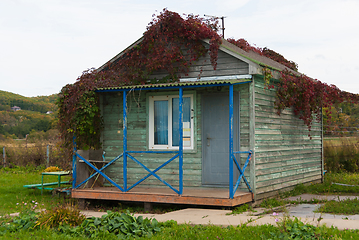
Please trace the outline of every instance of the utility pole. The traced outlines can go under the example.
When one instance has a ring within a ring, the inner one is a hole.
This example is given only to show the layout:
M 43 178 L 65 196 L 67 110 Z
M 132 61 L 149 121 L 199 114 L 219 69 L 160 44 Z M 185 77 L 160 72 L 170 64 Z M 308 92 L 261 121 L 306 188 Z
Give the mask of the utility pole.
M 224 29 L 225 31 L 224 22 L 224 18 L 227 18 L 225 16 L 219 17 L 208 15 L 204 14 L 205 17 L 209 17 L 218 20 L 216 19 L 221 19 L 222 21 L 222 29 L 221 27 L 222 31 L 222 35 L 224 39 Z

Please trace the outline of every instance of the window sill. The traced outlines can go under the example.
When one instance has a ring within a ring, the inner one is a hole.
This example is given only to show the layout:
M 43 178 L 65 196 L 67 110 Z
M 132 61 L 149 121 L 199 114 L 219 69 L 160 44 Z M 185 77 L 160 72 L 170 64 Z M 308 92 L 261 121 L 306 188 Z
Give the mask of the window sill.
M 165 148 L 167 149 L 151 148 L 153 149 L 149 148 L 148 147 L 148 151 L 160 151 L 158 152 L 163 151 L 177 151 L 180 149 L 169 149 Z M 193 153 L 197 153 L 197 149 L 183 149 L 183 153 L 185 154 L 189 153 L 189 154 Z

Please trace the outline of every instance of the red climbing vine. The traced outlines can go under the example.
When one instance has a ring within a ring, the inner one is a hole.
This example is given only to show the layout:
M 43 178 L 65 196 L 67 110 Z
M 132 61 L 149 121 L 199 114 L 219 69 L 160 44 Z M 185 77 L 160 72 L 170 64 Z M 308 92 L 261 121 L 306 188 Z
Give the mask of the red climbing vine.
M 359 95 L 342 91 L 334 85 L 329 85 L 316 79 L 312 79 L 302 74 L 297 74 L 287 71 L 283 71 L 281 74 L 281 78 L 277 86 L 275 107 L 279 116 L 282 110 L 289 107 L 293 108 L 295 114 L 299 116 L 299 118 L 303 120 L 310 130 L 315 117 L 317 121 L 321 121 L 322 108 L 326 108 L 326 114 L 328 117 L 328 121 L 330 121 L 330 106 L 346 101 L 351 102 L 359 102 Z
M 59 127 L 61 135 L 66 147 L 71 147 L 72 143 L 72 136 L 76 133 L 77 141 L 80 148 L 98 148 L 101 128 L 101 121 L 97 97 L 93 90 L 100 87 L 111 87 L 115 86 L 143 84 L 148 83 L 150 74 L 158 70 L 165 71 L 169 74 L 162 79 L 155 79 L 156 82 L 178 81 L 180 74 L 186 74 L 190 66 L 202 56 L 209 52 L 211 64 L 216 70 L 218 50 L 221 43 L 221 37 L 217 34 L 218 26 L 218 21 L 214 19 L 204 19 L 194 15 L 185 15 L 182 17 L 177 13 L 165 9 L 157 16 L 153 16 L 153 20 L 149 24 L 146 31 L 138 44 L 133 47 L 126 50 L 121 57 L 112 62 L 109 62 L 100 72 L 94 69 L 90 69 L 84 72 L 77 80 L 74 84 L 67 85 L 61 90 L 58 102 L 59 110 Z M 201 41 L 203 39 L 210 39 L 209 50 L 204 46 Z
M 258 47 L 252 46 L 244 39 L 243 38 L 236 40 L 232 38 L 228 38 L 227 41 L 248 52 L 252 51 L 269 58 L 277 62 L 282 64 L 287 67 L 295 71 L 298 71 L 298 65 L 294 62 L 286 59 L 280 54 L 266 47 L 262 49 Z
M 74 84 L 67 85 L 61 90 L 58 102 L 59 110 L 59 129 L 66 148 L 71 148 L 73 135 L 76 133 L 78 143 L 80 148 L 100 148 L 99 140 L 102 123 L 98 101 L 98 97 L 93 90 L 100 87 L 112 87 L 116 86 L 145 84 L 150 81 L 161 82 L 176 82 L 181 76 L 187 74 L 191 65 L 204 55 L 209 53 L 211 64 L 216 70 L 218 50 L 222 40 L 218 32 L 218 21 L 214 19 L 204 19 L 194 15 L 185 15 L 181 16 L 177 13 L 164 9 L 161 13 L 153 18 L 139 42 L 132 47 L 125 50 L 119 58 L 106 64 L 101 70 L 91 69 L 84 72 Z M 277 99 L 275 105 L 279 115 L 284 108 L 293 107 L 294 111 L 310 128 L 313 120 L 313 114 L 319 117 L 321 108 L 346 100 L 358 101 L 357 95 L 346 93 L 341 91 L 333 85 L 328 85 L 299 74 L 284 70 L 281 74 L 281 79 L 277 87 Z M 281 55 L 267 48 L 252 47 L 245 39 L 228 39 L 228 41 L 246 51 L 252 51 L 281 63 L 296 72 L 298 67 L 296 63 L 287 60 Z M 272 73 L 268 66 L 264 66 L 263 72 L 268 88 L 273 88 L 269 83 Z M 160 70 L 168 72 L 167 77 L 152 80 L 148 78 L 155 72 Z M 202 43 L 201 39 L 209 39 L 209 49 Z

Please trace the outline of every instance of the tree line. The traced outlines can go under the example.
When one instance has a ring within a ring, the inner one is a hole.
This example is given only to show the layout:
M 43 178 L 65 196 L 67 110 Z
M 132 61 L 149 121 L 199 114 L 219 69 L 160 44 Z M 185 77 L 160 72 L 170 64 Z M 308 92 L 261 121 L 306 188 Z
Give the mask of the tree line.
M 22 110 L 26 110 L 38 112 L 45 113 L 49 111 L 55 112 L 57 108 L 55 104 L 55 103 L 57 99 L 57 94 L 55 94 L 48 96 L 29 97 L 25 97 L 20 95 L 4 91 L 0 91 L 0 111 L 10 111 L 12 106 L 17 106 L 21 108 Z
M 359 128 L 359 104 L 356 104 L 348 102 L 343 102 L 334 107 L 333 105 L 330 110 L 328 114 L 324 114 L 324 118 L 323 125 L 324 135 L 329 136 L 342 136 L 357 135 Z M 328 118 L 329 115 L 331 116 Z

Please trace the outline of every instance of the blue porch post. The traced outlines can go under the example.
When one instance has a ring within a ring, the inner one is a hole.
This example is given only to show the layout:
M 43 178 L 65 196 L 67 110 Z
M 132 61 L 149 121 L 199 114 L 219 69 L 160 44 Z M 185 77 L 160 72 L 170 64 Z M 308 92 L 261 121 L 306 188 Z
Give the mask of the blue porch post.
M 76 161 L 77 159 L 76 154 L 77 150 L 76 141 L 76 137 L 74 134 L 73 139 L 73 163 L 72 172 L 73 170 L 72 177 L 73 175 L 72 189 L 75 189 L 77 178 L 77 161 Z
M 123 189 L 124 187 L 124 192 L 127 192 L 127 91 L 125 91 L 127 90 L 123 91 L 123 180 L 124 184 Z
M 179 139 L 180 137 L 179 144 L 179 192 L 181 196 L 183 192 L 183 88 L 180 87 L 179 90 Z
M 234 196 L 233 189 L 233 85 L 230 85 L 229 88 L 229 195 L 232 200 Z

